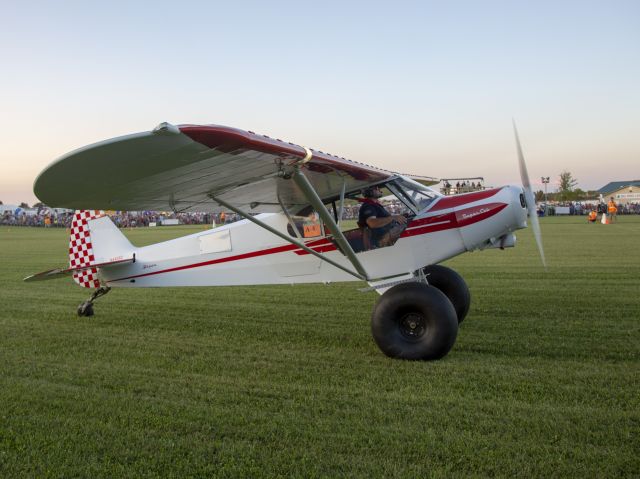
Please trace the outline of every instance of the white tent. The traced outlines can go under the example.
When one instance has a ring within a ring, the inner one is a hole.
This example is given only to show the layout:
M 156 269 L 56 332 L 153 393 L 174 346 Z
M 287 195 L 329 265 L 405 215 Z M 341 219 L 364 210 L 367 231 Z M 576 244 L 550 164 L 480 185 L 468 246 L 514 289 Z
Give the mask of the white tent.
M 20 207 L 17 205 L 2 204 L 1 206 L 0 204 L 0 214 L 5 214 L 5 212 L 9 212 L 13 213 Z

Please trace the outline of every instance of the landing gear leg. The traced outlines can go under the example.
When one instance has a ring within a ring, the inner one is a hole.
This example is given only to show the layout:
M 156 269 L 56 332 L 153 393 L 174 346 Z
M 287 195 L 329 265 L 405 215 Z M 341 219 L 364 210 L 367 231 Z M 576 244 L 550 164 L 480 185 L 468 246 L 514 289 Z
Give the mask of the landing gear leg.
M 106 295 L 112 288 L 105 286 L 101 286 L 94 291 L 90 298 L 82 303 L 78 306 L 77 311 L 78 316 L 83 316 L 88 317 L 94 315 L 93 306 L 93 302 L 99 297 Z

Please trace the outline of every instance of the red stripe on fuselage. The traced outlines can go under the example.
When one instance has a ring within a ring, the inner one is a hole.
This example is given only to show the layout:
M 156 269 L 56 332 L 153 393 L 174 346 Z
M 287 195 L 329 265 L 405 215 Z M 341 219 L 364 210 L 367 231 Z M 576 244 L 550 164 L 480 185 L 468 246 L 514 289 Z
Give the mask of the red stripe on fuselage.
M 200 267 L 227 262 L 251 258 L 261 256 L 289 251 L 296 249 L 296 245 L 291 244 L 243 254 L 234 256 L 230 256 L 213 260 L 176 267 L 163 270 L 146 273 L 117 279 L 108 281 L 111 282 L 127 280 L 165 273 Z
M 452 208 L 477 201 L 489 198 L 493 196 L 503 189 L 501 188 L 494 188 L 486 190 L 450 196 L 443 196 L 435 203 L 436 204 L 427 211 L 431 212 Z
M 420 226 L 423 226 L 444 221 L 450 221 L 456 218 L 451 211 L 450 213 L 440 214 L 414 220 L 409 223 L 408 229 Z
M 414 222 L 410 223 L 411 228 L 407 228 L 400 236 L 400 238 L 411 237 L 455 228 L 458 226 L 455 220 L 455 215 L 452 213 L 444 215 L 439 215 L 433 218 L 438 220 L 431 221 L 428 223 L 421 223 L 414 227 Z

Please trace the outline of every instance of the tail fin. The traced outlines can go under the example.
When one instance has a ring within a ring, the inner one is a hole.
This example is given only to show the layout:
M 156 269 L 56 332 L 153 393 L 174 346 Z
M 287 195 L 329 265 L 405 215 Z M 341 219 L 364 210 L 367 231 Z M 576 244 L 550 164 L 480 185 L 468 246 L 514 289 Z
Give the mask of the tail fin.
M 110 219 L 103 211 L 89 210 L 79 210 L 75 212 L 71 227 L 69 251 L 70 268 L 80 268 L 98 264 L 116 261 L 130 256 L 135 249 Z M 89 268 L 73 273 L 74 281 L 82 287 L 91 288 L 99 288 L 100 284 L 96 268 Z

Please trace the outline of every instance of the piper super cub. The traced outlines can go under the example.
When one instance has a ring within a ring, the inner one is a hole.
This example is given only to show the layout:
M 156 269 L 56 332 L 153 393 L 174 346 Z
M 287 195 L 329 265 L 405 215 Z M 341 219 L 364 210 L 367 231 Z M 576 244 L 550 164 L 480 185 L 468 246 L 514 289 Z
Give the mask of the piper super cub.
M 155 130 L 111 139 L 73 151 L 52 163 L 36 179 L 33 192 L 48 206 L 76 209 L 71 228 L 68 269 L 53 269 L 24 279 L 30 281 L 71 275 L 80 286 L 95 289 L 91 297 L 77 308 L 80 316 L 92 316 L 94 300 L 114 288 L 321 283 L 364 280 L 381 295 L 372 313 L 372 335 L 382 351 L 390 357 L 413 359 L 439 359 L 447 354 L 455 342 L 459 325 L 469 310 L 470 296 L 466 283 L 455 271 L 437 264 L 469 250 L 515 246 L 514 231 L 526 227 L 529 212 L 541 256 L 542 249 L 534 202 L 517 134 L 516 139 L 523 186 L 507 186 L 445 197 L 427 187 L 439 181 L 433 178 L 402 175 L 239 129 L 220 126 L 174 125 L 162 123 Z M 134 247 L 101 210 L 146 210 L 184 212 L 235 212 L 245 220 L 146 247 Z M 396 197 L 404 209 L 404 218 L 390 222 L 382 235 L 367 222 L 347 231 L 343 223 L 345 205 L 363 197 L 363 192 L 374 187 Z M 82 181 L 97 176 L 99 181 Z

